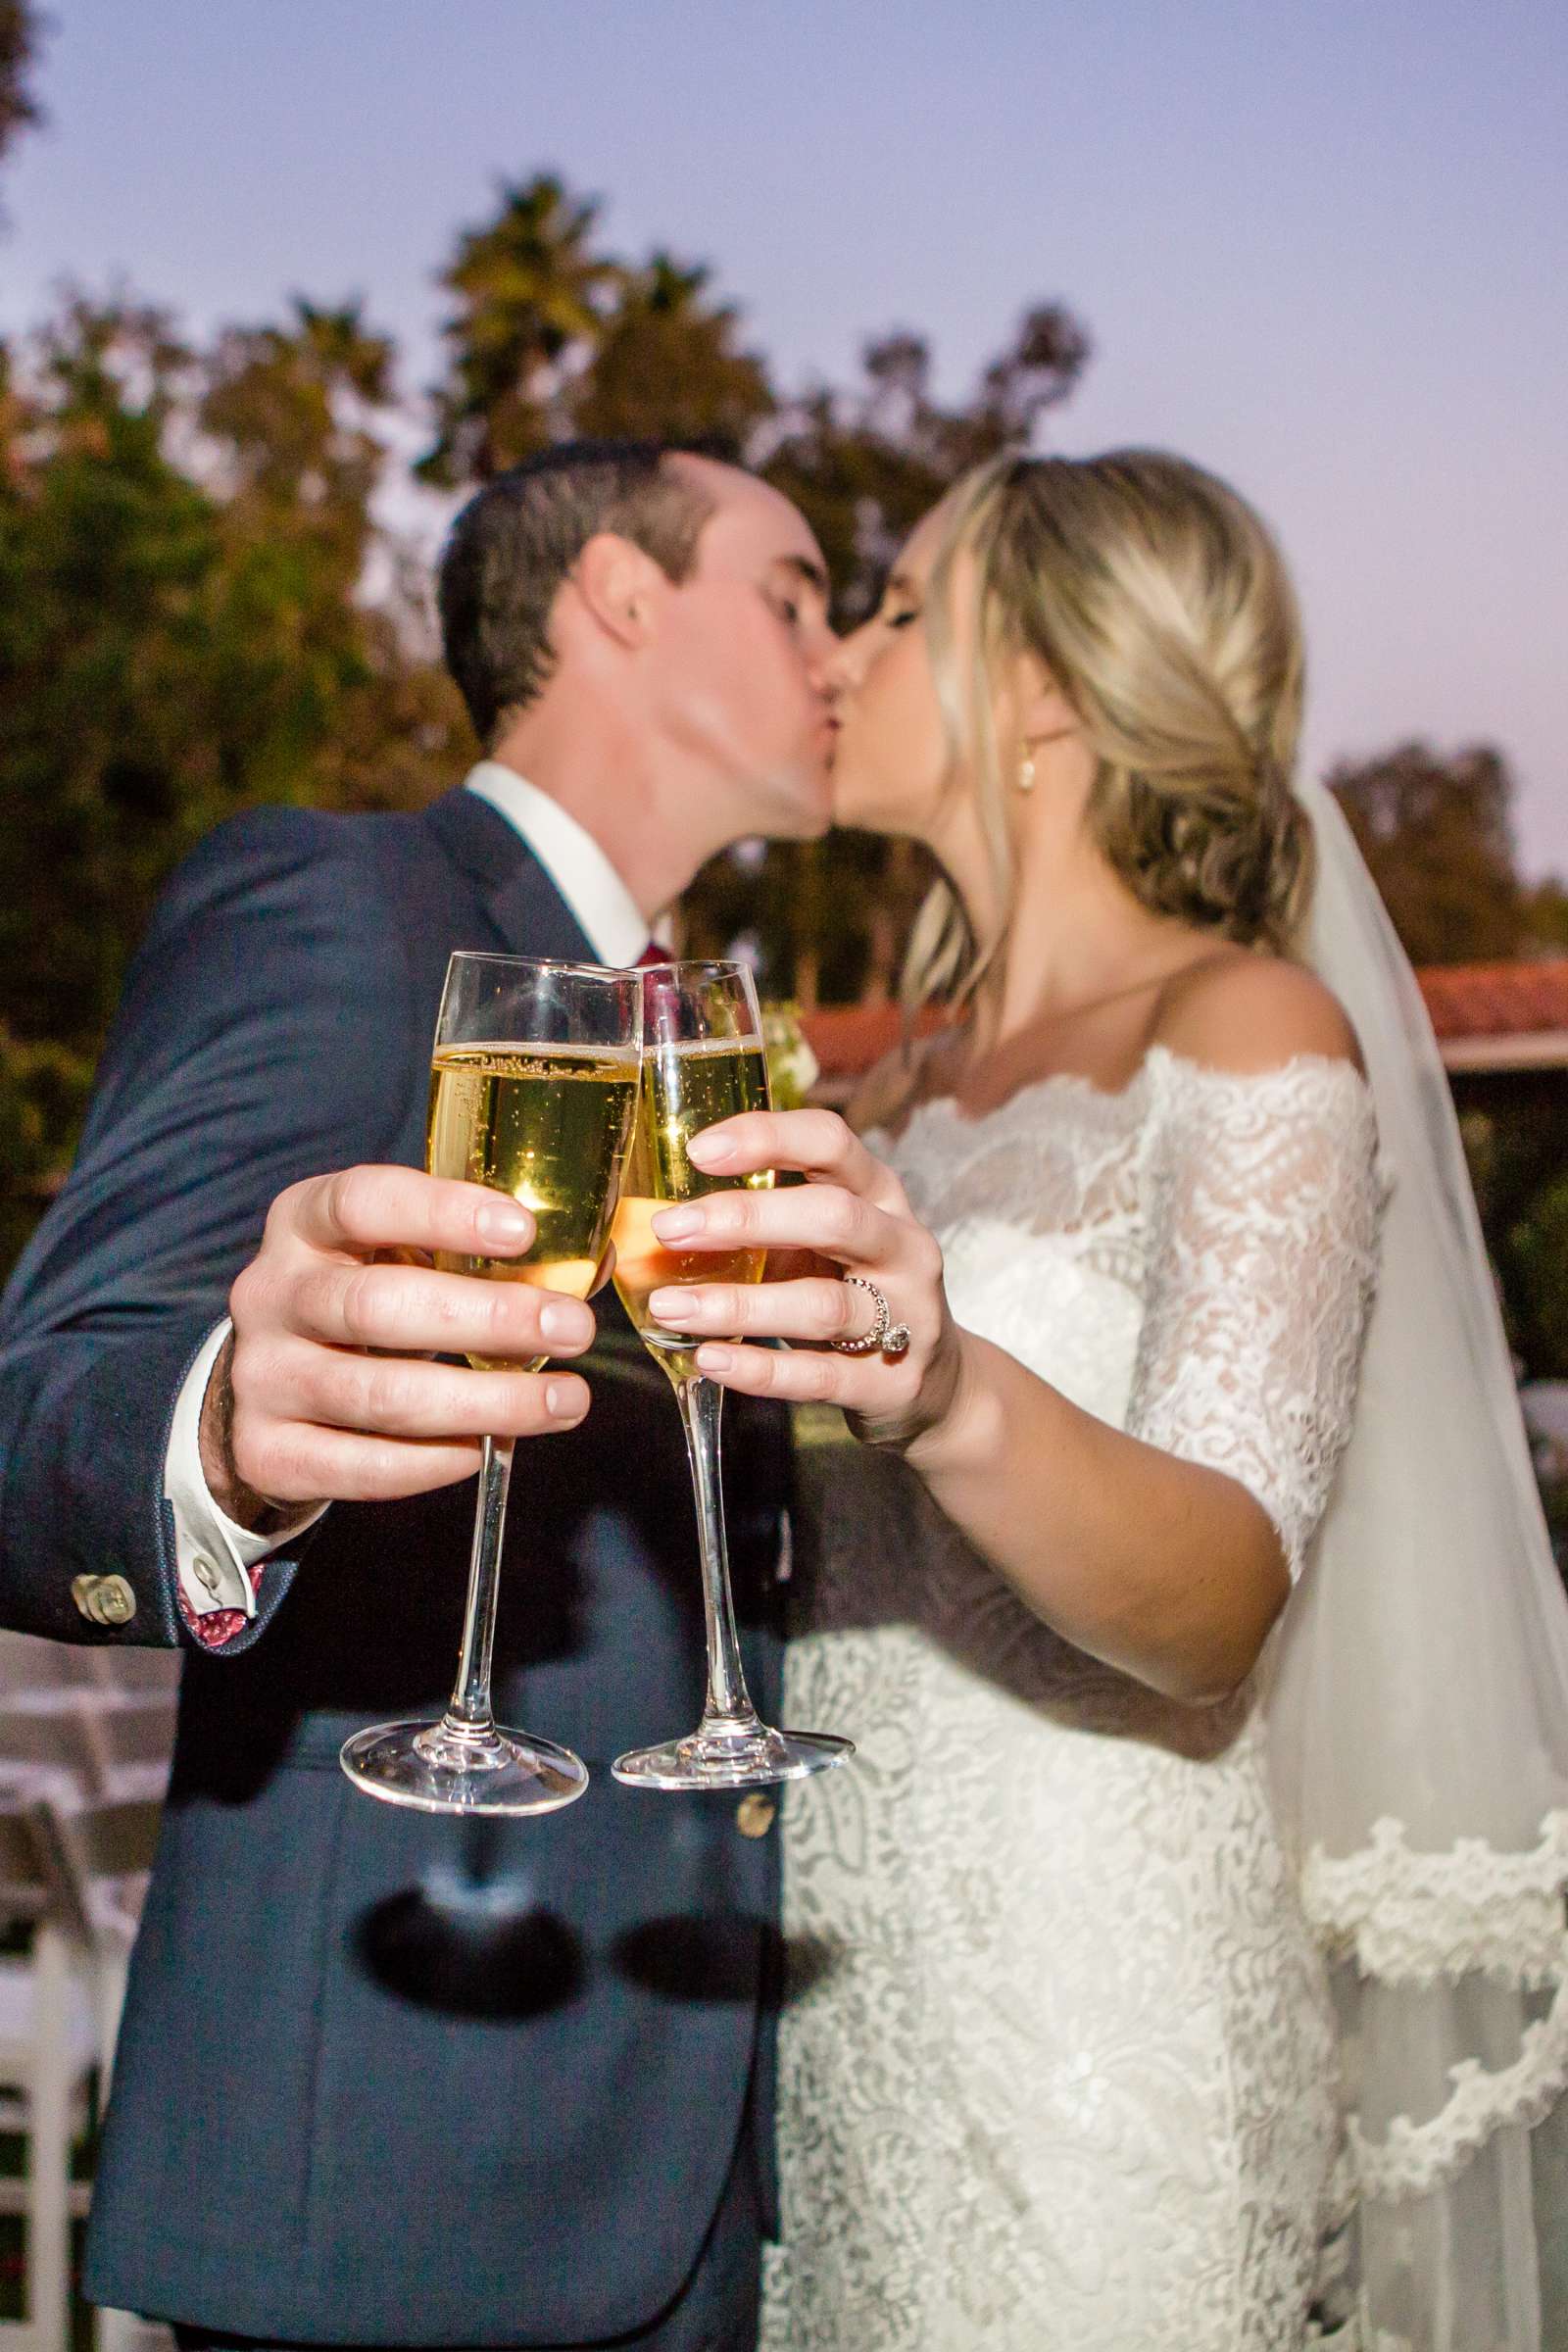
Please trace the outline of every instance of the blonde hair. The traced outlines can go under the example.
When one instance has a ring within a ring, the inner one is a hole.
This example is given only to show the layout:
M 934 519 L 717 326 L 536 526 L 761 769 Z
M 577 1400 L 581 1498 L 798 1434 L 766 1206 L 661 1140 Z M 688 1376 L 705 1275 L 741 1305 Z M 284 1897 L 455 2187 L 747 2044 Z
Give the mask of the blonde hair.
M 1303 661 L 1297 603 L 1281 556 L 1263 522 L 1228 485 L 1182 459 L 1133 450 L 1088 460 L 1002 458 L 972 471 L 950 493 L 927 599 L 927 632 L 954 762 L 968 754 L 1002 920 L 990 941 L 975 941 L 953 886 L 939 881 L 915 920 L 901 993 L 910 1008 L 941 993 L 962 1003 L 980 987 L 1005 938 L 1017 888 L 992 698 L 999 661 L 1025 651 L 1036 657 L 1075 710 L 1098 764 L 1086 814 L 1095 841 L 1124 882 L 1149 909 L 1246 944 L 1287 951 L 1304 921 L 1313 879 L 1311 827 L 1291 788 L 1301 710 Z M 954 568 L 965 554 L 975 563 L 975 629 L 966 674 L 953 626 Z

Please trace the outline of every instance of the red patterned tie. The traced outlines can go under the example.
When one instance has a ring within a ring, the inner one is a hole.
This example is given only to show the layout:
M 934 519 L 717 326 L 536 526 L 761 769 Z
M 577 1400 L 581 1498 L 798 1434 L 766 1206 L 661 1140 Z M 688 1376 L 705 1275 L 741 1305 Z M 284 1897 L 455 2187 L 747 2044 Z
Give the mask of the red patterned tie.
M 636 960 L 636 965 L 632 968 L 643 968 L 661 964 L 669 960 L 668 953 L 656 941 L 651 941 Z

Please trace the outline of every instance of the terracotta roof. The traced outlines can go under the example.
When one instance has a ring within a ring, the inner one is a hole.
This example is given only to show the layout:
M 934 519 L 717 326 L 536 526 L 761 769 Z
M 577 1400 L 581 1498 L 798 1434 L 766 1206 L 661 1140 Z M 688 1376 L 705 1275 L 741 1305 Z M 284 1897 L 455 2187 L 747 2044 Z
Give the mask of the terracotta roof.
M 903 1016 L 896 1004 L 884 1004 L 819 1007 L 802 1018 L 802 1026 L 826 1079 L 858 1076 L 899 1044 L 903 1029 Z M 927 1034 L 938 1025 L 938 1015 L 926 1014 L 917 1024 L 917 1034 Z
M 1426 967 L 1416 974 L 1439 1042 L 1485 1038 L 1523 1038 L 1568 1032 L 1568 957 L 1547 960 L 1473 965 Z M 903 1017 L 894 1004 L 821 1007 L 804 1017 L 803 1026 L 827 1081 L 856 1077 L 898 1044 Z M 929 1014 L 918 1024 L 921 1035 L 937 1024 Z
M 1483 1036 L 1525 1036 L 1568 1029 L 1568 957 L 1548 960 L 1424 968 L 1417 976 L 1439 1040 Z

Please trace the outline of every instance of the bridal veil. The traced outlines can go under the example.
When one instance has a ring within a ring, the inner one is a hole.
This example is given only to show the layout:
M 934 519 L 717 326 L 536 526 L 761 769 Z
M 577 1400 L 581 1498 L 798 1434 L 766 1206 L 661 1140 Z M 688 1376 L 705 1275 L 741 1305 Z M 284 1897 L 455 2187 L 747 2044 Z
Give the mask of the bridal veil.
M 1278 1635 L 1268 1702 L 1271 1754 L 1283 1823 L 1298 1846 L 1307 1915 L 1330 1960 L 1354 2126 L 1365 2352 L 1546 2352 L 1568 2338 L 1568 1609 L 1540 1508 L 1511 1369 L 1448 1088 L 1416 983 L 1337 803 L 1320 784 L 1300 789 L 1318 839 L 1318 879 L 1305 955 L 1354 1020 L 1366 1058 L 1392 1190 L 1355 1425 L 1310 1567 Z

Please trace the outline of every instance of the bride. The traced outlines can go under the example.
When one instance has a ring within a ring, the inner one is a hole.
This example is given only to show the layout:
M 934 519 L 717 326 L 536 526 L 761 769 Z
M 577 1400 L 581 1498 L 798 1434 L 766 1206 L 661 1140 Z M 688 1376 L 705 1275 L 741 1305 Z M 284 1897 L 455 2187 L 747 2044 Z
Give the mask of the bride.
M 811 1251 L 765 1288 L 659 1294 L 656 1314 L 716 1335 L 698 1362 L 727 1387 L 844 1407 L 858 1445 L 808 1448 L 790 1718 L 853 1735 L 858 1766 L 791 1794 L 784 1864 L 795 1980 L 780 2031 L 783 2253 L 771 2280 L 763 2342 L 799 2352 L 1249 2352 L 1331 2340 L 1376 2352 L 1535 2352 L 1548 2342 L 1552 2109 L 1568 2076 L 1568 1625 L 1543 1538 L 1446 1095 L 1409 976 L 1328 796 L 1292 789 L 1302 665 L 1293 594 L 1268 532 L 1227 486 L 1176 459 L 1132 452 L 1091 461 L 1004 459 L 967 478 L 914 533 L 875 616 L 839 655 L 839 817 L 927 842 L 947 873 L 910 945 L 910 1000 L 945 996 L 957 1018 L 873 1077 L 863 1143 L 831 1113 L 753 1114 L 691 1145 L 712 1172 L 797 1167 L 806 1187 L 713 1195 L 665 1239 Z

